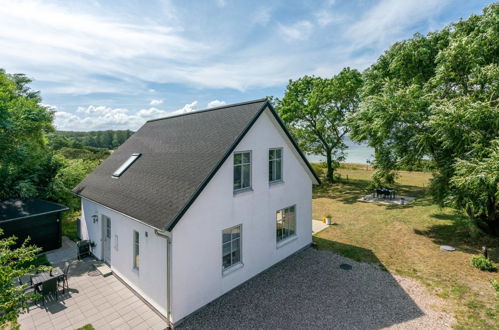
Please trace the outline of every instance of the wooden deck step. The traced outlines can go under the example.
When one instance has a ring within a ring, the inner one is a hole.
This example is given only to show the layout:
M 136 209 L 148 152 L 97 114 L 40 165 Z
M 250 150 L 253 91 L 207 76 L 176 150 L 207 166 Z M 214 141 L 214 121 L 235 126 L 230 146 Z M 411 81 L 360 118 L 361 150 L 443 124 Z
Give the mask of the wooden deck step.
M 112 274 L 112 270 L 111 269 L 108 265 L 103 262 L 95 262 L 94 265 L 97 270 L 102 274 L 102 276 L 106 277 Z

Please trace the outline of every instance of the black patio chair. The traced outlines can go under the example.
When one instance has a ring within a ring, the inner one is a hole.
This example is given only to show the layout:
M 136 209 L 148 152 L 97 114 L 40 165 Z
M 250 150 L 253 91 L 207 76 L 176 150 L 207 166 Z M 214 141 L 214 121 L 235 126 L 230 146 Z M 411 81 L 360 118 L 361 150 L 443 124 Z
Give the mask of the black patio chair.
M 36 292 L 36 291 L 35 287 L 31 285 L 24 289 L 25 299 L 27 299 L 23 302 L 27 303 L 26 308 L 26 312 L 30 313 L 29 312 L 29 309 L 31 305 L 34 301 L 29 297 L 33 297 L 33 296 Z
M 58 279 L 59 278 L 55 277 L 41 283 L 41 285 L 37 286 L 37 288 L 42 295 L 43 304 L 45 305 L 46 298 L 50 296 L 55 295 L 56 301 L 58 298 Z
M 36 292 L 35 288 L 32 284 L 32 280 L 31 276 L 30 276 L 24 275 L 26 276 L 22 276 L 17 279 L 18 283 L 19 286 L 23 285 L 27 285 L 27 286 L 23 291 L 25 295 L 25 303 L 33 303 L 33 301 L 29 297 Z M 27 304 L 26 311 L 29 312 L 29 308 L 31 304 Z
M 390 199 L 393 199 L 391 200 L 395 199 L 396 195 L 396 191 L 393 189 L 391 189 L 390 192 Z
M 64 265 L 63 274 L 64 275 L 59 276 L 58 279 L 58 283 L 61 283 L 62 281 L 63 293 L 65 293 L 65 286 L 68 290 L 69 289 L 68 282 L 68 277 L 70 265 L 70 263 L 66 261 Z
M 31 286 L 32 284 L 31 276 L 29 275 L 24 275 L 18 278 L 17 277 L 18 285 L 20 285 L 27 284 Z

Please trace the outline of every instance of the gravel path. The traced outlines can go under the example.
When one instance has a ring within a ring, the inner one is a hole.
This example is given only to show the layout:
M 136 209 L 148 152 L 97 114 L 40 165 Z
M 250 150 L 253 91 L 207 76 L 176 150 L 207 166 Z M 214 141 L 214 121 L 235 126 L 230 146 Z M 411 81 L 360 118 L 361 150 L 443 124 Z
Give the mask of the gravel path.
M 413 280 L 391 275 L 374 265 L 356 262 L 328 251 L 319 251 L 309 248 L 278 264 L 211 303 L 190 317 L 178 326 L 179 329 L 378 329 L 382 328 L 399 329 L 448 329 L 454 321 L 452 316 L 439 310 L 439 306 L 445 305 L 442 300 L 429 294 L 423 286 Z

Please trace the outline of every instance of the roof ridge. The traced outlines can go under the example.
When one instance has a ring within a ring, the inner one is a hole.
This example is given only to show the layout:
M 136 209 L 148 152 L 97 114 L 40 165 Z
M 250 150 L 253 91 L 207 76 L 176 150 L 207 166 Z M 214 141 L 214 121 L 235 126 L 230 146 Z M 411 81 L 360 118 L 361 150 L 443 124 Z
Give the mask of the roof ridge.
M 267 97 L 264 98 L 242 102 L 232 104 L 224 105 L 216 107 L 199 110 L 191 111 L 186 113 L 182 113 L 177 115 L 167 116 L 154 119 L 151 119 L 145 122 L 151 122 L 168 119 L 184 116 L 189 115 L 201 113 L 228 108 L 238 106 L 255 103 L 260 102 L 268 101 Z

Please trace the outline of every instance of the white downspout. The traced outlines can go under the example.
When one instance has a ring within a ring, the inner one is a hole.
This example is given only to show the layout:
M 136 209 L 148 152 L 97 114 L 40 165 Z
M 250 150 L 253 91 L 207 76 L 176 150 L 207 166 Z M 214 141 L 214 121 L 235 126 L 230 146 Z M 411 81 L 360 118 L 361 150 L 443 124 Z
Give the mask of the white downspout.
M 173 329 L 171 322 L 171 246 L 172 236 L 171 232 L 155 229 L 155 235 L 166 238 L 167 245 L 166 264 L 167 268 L 166 291 L 167 291 L 166 298 L 167 308 L 166 313 L 167 311 L 167 316 L 168 328 Z

